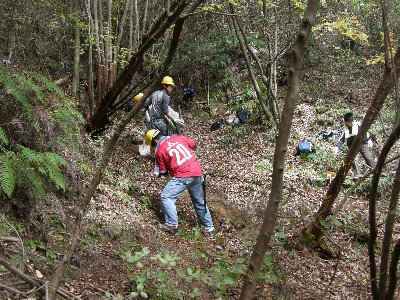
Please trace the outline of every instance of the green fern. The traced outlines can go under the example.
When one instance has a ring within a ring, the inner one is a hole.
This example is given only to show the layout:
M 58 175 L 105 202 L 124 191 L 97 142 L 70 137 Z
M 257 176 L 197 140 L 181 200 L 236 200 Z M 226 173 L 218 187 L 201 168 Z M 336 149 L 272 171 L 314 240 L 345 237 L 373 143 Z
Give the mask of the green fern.
M 17 149 L 19 150 L 17 153 L 10 151 L 0 154 L 0 187 L 7 196 L 11 197 L 16 187 L 21 186 L 25 187 L 25 183 L 29 183 L 37 197 L 41 198 L 45 192 L 42 179 L 48 179 L 58 188 L 65 190 L 66 188 L 66 183 L 61 171 L 60 167 L 67 164 L 66 160 L 57 154 L 50 152 L 40 153 L 26 147 L 18 145 Z
M 14 160 L 15 156 L 14 153 L 10 152 L 8 153 L 1 153 L 0 156 L 0 187 L 4 192 L 7 196 L 11 197 L 15 188 L 17 180 L 17 174 L 16 170 L 14 166 Z
M 76 106 L 63 92 L 59 87 L 44 76 L 33 72 L 27 74 L 22 74 L 6 68 L 3 64 L 0 63 L 0 85 L 4 85 L 7 92 L 18 104 L 22 109 L 29 121 L 39 133 L 40 129 L 38 118 L 35 115 L 35 106 L 41 104 L 45 110 L 47 117 L 53 121 L 53 125 L 58 125 L 62 130 L 64 135 L 62 138 L 67 140 L 72 146 L 80 135 L 79 129 L 79 125 L 83 124 L 84 120 L 82 114 L 78 112 Z
M 4 132 L 3 128 L 0 127 L 0 142 L 1 142 L 6 145 L 10 144 L 9 143 L 9 141 L 5 131 Z
M 38 198 L 42 198 L 44 196 L 45 192 L 43 185 L 42 180 L 38 173 L 37 173 L 35 169 L 31 168 L 28 167 L 21 170 L 24 176 L 32 186 L 36 195 Z
M 20 104 L 29 120 L 32 121 L 34 116 L 33 112 L 34 110 L 32 105 L 29 100 L 28 96 L 25 92 L 14 80 L 14 78 L 7 73 L 6 73 L 1 76 L 3 80 L 3 84 L 8 94 L 10 95 Z M 2 70 L 1 68 L 0 71 Z
M 26 161 L 30 164 L 34 163 L 32 164 L 38 165 L 40 161 L 40 159 L 37 152 L 29 148 L 25 147 L 21 145 L 18 145 L 17 148 L 19 151 L 19 152 L 21 159 Z
M 66 98 L 63 91 L 55 84 L 46 77 L 42 75 L 37 73 L 32 72 L 28 74 L 30 75 L 30 77 L 36 80 L 43 85 L 45 89 L 57 95 L 61 98 Z
M 57 154 L 52 152 L 39 153 L 29 148 L 19 145 L 18 147 L 20 150 L 20 157 L 26 161 L 31 166 L 32 166 L 43 175 L 48 178 L 57 186 L 55 187 L 65 190 L 66 184 L 60 168 L 60 166 L 64 166 L 67 165 L 66 160 Z
M 19 107 L 28 121 L 22 124 L 32 124 L 40 136 L 41 132 L 39 124 L 39 118 L 48 123 L 57 139 L 52 139 L 53 146 L 59 146 L 63 144 L 69 147 L 76 145 L 80 135 L 80 125 L 84 123 L 84 118 L 78 111 L 74 102 L 67 98 L 62 90 L 46 77 L 33 72 L 24 74 L 6 67 L 0 62 L 0 87 L 7 92 L 0 94 L 0 99 L 14 102 L 11 107 Z M 0 164 L 0 189 L 7 195 L 11 197 L 17 188 L 30 188 L 38 198 L 44 195 L 46 181 L 53 184 L 56 188 L 65 190 L 67 186 L 61 168 L 67 164 L 64 158 L 53 152 L 37 152 L 32 149 L 17 144 L 12 151 L 3 149 Z M 0 144 L 7 145 L 9 141 L 6 131 L 0 127 Z
M 43 154 L 43 162 L 47 170 L 47 174 L 50 180 L 55 184 L 57 188 L 61 188 L 65 191 L 66 187 L 66 183 L 63 176 L 61 172 L 60 166 L 66 166 L 67 164 L 66 160 L 57 154 L 51 152 L 47 152 Z

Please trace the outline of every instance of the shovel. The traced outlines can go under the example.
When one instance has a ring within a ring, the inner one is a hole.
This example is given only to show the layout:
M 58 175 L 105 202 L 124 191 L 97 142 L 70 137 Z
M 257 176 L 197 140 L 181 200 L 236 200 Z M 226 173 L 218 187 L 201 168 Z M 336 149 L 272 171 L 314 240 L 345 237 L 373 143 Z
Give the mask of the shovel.
M 143 139 L 143 141 L 141 145 L 139 145 L 139 151 L 140 155 L 145 156 L 151 155 L 150 154 L 150 145 L 147 145 Z

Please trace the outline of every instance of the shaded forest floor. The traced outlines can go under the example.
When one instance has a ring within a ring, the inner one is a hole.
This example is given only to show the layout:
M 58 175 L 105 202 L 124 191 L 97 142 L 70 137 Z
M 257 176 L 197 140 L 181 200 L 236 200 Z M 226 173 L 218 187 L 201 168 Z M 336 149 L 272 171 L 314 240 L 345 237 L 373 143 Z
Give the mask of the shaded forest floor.
M 244 271 L 262 221 L 263 211 L 268 199 L 271 183 L 274 132 L 266 126 L 252 125 L 237 129 L 228 128 L 210 132 L 211 118 L 194 118 L 191 113 L 185 112 L 186 125 L 185 134 L 198 142 L 196 153 L 207 175 L 207 200 L 212 212 L 218 234 L 212 238 L 203 236 L 196 225 L 196 219 L 187 193 L 183 195 L 178 202 L 181 226 L 177 235 L 173 236 L 157 230 L 154 226 L 163 220 L 159 204 L 159 194 L 166 181 L 152 176 L 153 158 L 140 156 L 138 152 L 138 146 L 132 143 L 132 129 L 140 130 L 140 123 L 133 123 L 119 143 L 112 161 L 87 218 L 86 232 L 81 239 L 81 248 L 77 253 L 67 281 L 83 299 L 100 299 L 106 293 L 126 295 L 137 289 L 138 278 L 146 277 L 145 291 L 151 299 L 173 299 L 182 290 L 187 295 L 196 286 L 202 294 L 197 299 L 237 299 L 240 293 L 241 281 L 223 283 L 226 278 L 235 278 Z M 314 137 L 316 132 L 307 131 L 307 123 L 313 124 L 316 113 L 311 105 L 303 103 L 301 113 L 296 116 L 286 162 L 284 197 L 279 214 L 278 224 L 262 272 L 262 281 L 254 299 L 368 299 L 370 294 L 369 287 L 369 263 L 367 255 L 368 223 L 368 203 L 366 186 L 351 196 L 336 217 L 327 225 L 325 242 L 322 250 L 318 252 L 308 249 L 306 240 L 298 241 L 299 232 L 311 221 L 312 214 L 318 207 L 330 181 L 318 173 L 316 165 L 324 163 L 293 155 L 296 142 L 303 137 L 312 137 L 321 152 L 333 146 L 334 141 L 319 140 Z M 150 255 L 179 256 L 171 265 L 152 259 L 143 260 L 144 266 L 137 267 L 133 253 L 143 251 L 144 246 L 149 249 Z M 181 274 L 187 269 L 208 271 L 212 281 L 198 279 L 188 282 L 188 275 Z M 157 288 L 171 290 L 164 293 L 164 298 L 158 296 Z M 171 280 L 162 279 L 161 274 L 167 276 Z M 134 183 L 127 189 L 126 182 Z M 343 192 L 337 202 L 343 201 Z M 218 291 L 223 291 L 222 296 L 217 296 Z M 86 238 L 87 246 L 82 246 Z
M 210 116 L 197 105 L 190 111 L 182 111 L 185 122 L 185 134 L 197 142 L 196 154 L 207 176 L 207 198 L 217 230 L 215 237 L 206 237 L 200 232 L 187 192 L 178 201 L 180 231 L 174 236 L 158 231 L 155 226 L 163 220 L 158 198 L 166 180 L 153 177 L 153 158 L 140 156 L 137 145 L 132 142 L 134 133 L 142 130 L 141 120 L 132 121 L 118 143 L 109 166 L 91 204 L 79 242 L 79 246 L 73 257 L 62 287 L 83 299 L 128 299 L 131 292 L 143 293 L 135 299 L 178 299 L 178 295 L 183 299 L 238 299 L 242 281 L 237 279 L 245 272 L 261 223 L 270 192 L 274 145 L 276 131 L 264 125 L 251 124 L 238 128 L 226 127 L 211 133 L 210 124 L 226 112 L 222 105 Z M 342 114 L 350 109 L 355 111 L 357 116 L 362 116 L 372 95 L 363 86 L 377 86 L 373 75 L 368 83 L 353 80 L 367 70 L 355 69 L 350 72 L 344 63 L 342 71 L 325 69 L 324 80 L 319 72 L 307 71 L 305 80 L 313 78 L 314 87 L 307 86 L 303 89 L 293 122 L 285 166 L 283 200 L 281 204 L 275 233 L 265 258 L 255 299 L 370 299 L 369 264 L 367 253 L 368 227 L 368 179 L 344 202 L 344 194 L 355 181 L 349 178 L 335 203 L 343 203 L 343 208 L 325 224 L 325 237 L 322 251 L 309 250 L 306 238 L 299 240 L 300 232 L 312 219 L 313 213 L 317 211 L 329 183 L 323 171 L 337 169 L 344 154 L 333 156 L 330 149 L 336 141 L 319 139 L 315 136 L 322 130 L 339 129 Z M 36 268 L 49 278 L 61 256 L 63 242 L 67 239 L 74 210 L 71 201 L 62 201 L 53 194 L 37 204 L 36 211 L 45 212 L 45 220 L 36 220 L 30 229 L 32 235 L 36 230 L 42 233 L 30 239 L 29 251 Z M 107 132 L 103 139 L 95 141 L 85 139 L 82 156 L 92 168 L 99 162 L 104 144 L 112 132 Z M 391 179 L 384 177 L 381 186 L 381 200 L 378 204 L 378 224 L 382 233 Z M 92 176 L 69 170 L 73 182 L 72 199 L 79 199 Z M 317 153 L 308 157 L 294 155 L 295 145 L 302 138 L 311 138 L 317 146 Z M 23 296 L 2 291 L 0 296 L 5 299 L 24 299 Z M 384 141 L 383 137 L 376 142 L 374 151 L 377 156 Z M 397 225 L 394 232 L 397 239 L 400 231 Z M 339 79 L 337 72 L 349 75 Z M 363 171 L 368 168 L 360 161 Z M 389 171 L 393 170 L 393 164 L 388 166 Z

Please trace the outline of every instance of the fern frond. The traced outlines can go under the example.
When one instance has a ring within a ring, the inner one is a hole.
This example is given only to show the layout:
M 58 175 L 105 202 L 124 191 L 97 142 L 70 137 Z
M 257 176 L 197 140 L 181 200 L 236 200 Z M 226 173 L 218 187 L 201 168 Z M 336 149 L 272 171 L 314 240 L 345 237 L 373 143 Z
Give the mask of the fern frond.
M 44 153 L 44 155 L 45 161 L 44 159 L 45 164 L 46 169 L 47 167 L 47 173 L 50 179 L 57 187 L 63 189 L 64 191 L 66 187 L 66 183 L 60 169 L 60 165 L 67 165 L 67 161 L 63 158 L 57 154 L 52 152 L 48 152 Z
M 42 198 L 44 196 L 45 192 L 45 190 L 43 186 L 42 181 L 38 173 L 32 168 L 23 168 L 25 169 L 21 170 L 23 174 L 31 184 L 35 191 L 35 193 L 38 198 Z
M 46 77 L 40 74 L 31 72 L 33 73 L 30 73 L 30 76 L 38 81 L 39 81 L 39 83 L 43 84 L 46 89 L 47 90 L 58 95 L 61 98 L 65 98 L 64 93 L 56 84 L 51 81 Z
M 66 189 L 66 184 L 60 168 L 61 165 L 65 165 L 67 164 L 66 160 L 57 154 L 52 152 L 39 153 L 29 148 L 25 147 L 21 145 L 18 145 L 19 153 L 20 158 L 26 161 L 28 165 L 32 166 L 36 170 L 44 176 L 49 178 L 51 182 L 55 184 L 57 188 Z M 33 177 L 33 174 L 30 175 Z
M 10 144 L 9 143 L 9 141 L 6 133 L 3 129 L 3 128 L 0 127 L 0 142 L 1 142 L 6 145 Z
M 16 84 L 12 78 L 8 77 L 6 81 L 5 80 L 4 85 L 7 91 L 7 93 L 14 97 L 19 103 L 22 106 L 23 110 L 30 121 L 34 120 L 33 119 L 33 112 L 34 110 L 32 104 L 30 103 L 28 95 L 27 96 L 26 91 L 17 84 Z
M 11 152 L 7 153 L 1 153 L 0 156 L 0 188 L 4 191 L 7 196 L 11 197 L 15 188 L 17 176 L 13 161 L 14 159 L 13 154 L 14 153 Z
M 10 80 L 10 78 L 6 68 L 4 64 L 2 63 L 0 63 L 0 84 L 4 84 L 5 82 Z
M 43 103 L 46 103 L 45 94 L 44 89 L 39 86 L 35 84 L 34 83 L 28 76 L 27 80 L 28 86 L 29 84 L 29 89 L 33 91 L 38 99 Z
M 57 166 L 61 166 L 59 165 L 65 166 L 67 165 L 67 161 L 61 156 L 56 153 L 52 152 L 45 152 L 44 155 L 46 159 L 48 162 Z
M 21 145 L 17 145 L 16 147 L 19 151 L 19 156 L 20 154 L 21 158 L 29 162 L 29 163 L 33 163 L 35 165 L 39 165 L 41 160 L 39 156 L 38 157 L 38 152 L 35 151 L 27 147 Z

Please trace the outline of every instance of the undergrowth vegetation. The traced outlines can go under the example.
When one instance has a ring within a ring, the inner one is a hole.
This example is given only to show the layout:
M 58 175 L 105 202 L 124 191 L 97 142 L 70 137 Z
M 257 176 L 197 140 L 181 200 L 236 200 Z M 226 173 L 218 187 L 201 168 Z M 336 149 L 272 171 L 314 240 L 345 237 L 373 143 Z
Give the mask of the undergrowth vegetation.
M 0 85 L 1 91 L 0 102 L 4 108 L 1 112 L 0 137 L 0 189 L 7 198 L 11 198 L 16 191 L 22 192 L 34 197 L 42 198 L 47 188 L 46 182 L 51 183 L 57 189 L 66 190 L 67 183 L 64 177 L 62 168 L 67 166 L 67 160 L 57 153 L 67 146 L 72 150 L 74 145 L 78 144 L 81 137 L 79 127 L 83 122 L 83 117 L 77 110 L 74 103 L 66 97 L 63 91 L 52 82 L 44 76 L 36 73 L 23 73 L 7 68 L 0 63 Z

